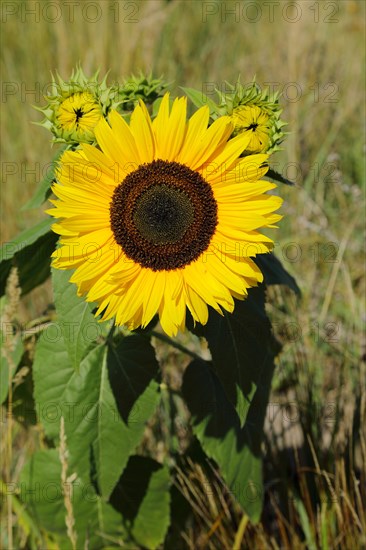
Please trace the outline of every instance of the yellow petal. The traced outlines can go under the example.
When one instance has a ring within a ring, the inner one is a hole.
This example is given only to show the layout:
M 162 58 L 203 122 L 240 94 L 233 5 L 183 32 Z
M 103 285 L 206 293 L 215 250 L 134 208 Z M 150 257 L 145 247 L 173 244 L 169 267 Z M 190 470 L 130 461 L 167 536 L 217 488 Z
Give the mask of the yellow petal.
M 132 133 L 135 139 L 135 142 L 139 144 L 138 152 L 141 163 L 150 163 L 155 157 L 155 138 L 152 129 L 151 120 L 146 108 L 142 102 L 141 104 L 137 106 L 131 116 L 130 127 Z
M 214 175 L 217 173 L 224 174 L 231 169 L 236 162 L 241 153 L 245 150 L 250 140 L 248 136 L 241 134 L 227 142 L 226 146 L 218 155 L 216 150 L 210 157 L 205 160 L 205 164 L 201 168 L 202 174 L 209 173 L 210 175 L 209 182 L 214 181 Z
M 196 111 L 189 121 L 188 124 L 186 136 L 182 147 L 176 160 L 181 163 L 191 167 L 193 167 L 192 160 L 193 159 L 200 154 L 201 150 L 202 142 L 205 133 L 207 129 L 209 118 L 209 110 L 208 106 L 204 106 Z
M 127 164 L 127 170 L 131 166 L 135 166 L 134 170 L 140 163 L 140 157 L 138 152 L 138 148 L 130 128 L 121 115 L 115 111 L 110 111 L 109 118 L 113 132 L 114 139 L 118 141 L 123 151 L 123 156 L 120 164 Z
M 123 164 L 127 162 L 122 145 L 119 139 L 116 139 L 116 131 L 115 133 L 104 118 L 99 121 L 99 122 L 95 128 L 95 134 L 97 141 L 103 152 L 110 159 L 116 163 L 120 163 Z M 112 117 L 113 113 L 109 116 Z
M 208 310 L 207 305 L 197 292 L 191 287 L 189 285 L 185 285 L 185 289 L 187 302 L 187 306 L 193 318 L 197 322 L 199 322 L 204 325 L 208 322 Z
M 262 154 L 257 154 L 245 157 L 234 162 L 230 170 L 226 171 L 217 170 L 216 172 L 212 170 L 212 166 L 207 167 L 211 170 L 206 169 L 207 175 L 207 179 L 215 188 L 219 186 L 226 186 L 239 183 L 243 185 L 247 182 L 253 184 L 262 178 L 268 170 L 268 166 L 264 164 L 268 160 L 268 155 Z
M 180 150 L 182 146 L 186 131 L 186 113 L 187 103 L 186 98 L 175 99 L 173 103 L 171 112 L 169 115 L 169 94 L 167 93 L 163 98 L 157 116 L 153 122 L 153 128 L 156 140 L 156 151 L 155 158 L 170 161 L 175 161 L 178 157 Z
M 229 117 L 225 116 L 216 120 L 204 133 L 201 139 L 198 139 L 196 147 L 192 150 L 192 154 L 188 158 L 189 164 L 188 164 L 191 169 L 200 171 L 201 167 L 206 163 L 207 159 L 212 157 L 216 151 L 220 152 L 220 149 L 225 147 L 227 140 L 232 133 L 233 127 Z

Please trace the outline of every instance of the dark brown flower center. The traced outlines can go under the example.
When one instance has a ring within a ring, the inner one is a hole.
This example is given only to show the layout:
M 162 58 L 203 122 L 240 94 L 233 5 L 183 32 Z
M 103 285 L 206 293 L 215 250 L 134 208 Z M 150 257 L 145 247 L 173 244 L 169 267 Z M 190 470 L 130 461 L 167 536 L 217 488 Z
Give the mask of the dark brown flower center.
M 123 182 L 116 187 L 110 206 L 110 223 L 116 241 L 130 259 L 155 271 L 181 268 L 198 258 L 208 247 L 217 224 L 217 205 L 211 187 L 200 174 L 179 163 L 157 160 L 147 164 L 141 165 L 138 169 L 128 175 Z

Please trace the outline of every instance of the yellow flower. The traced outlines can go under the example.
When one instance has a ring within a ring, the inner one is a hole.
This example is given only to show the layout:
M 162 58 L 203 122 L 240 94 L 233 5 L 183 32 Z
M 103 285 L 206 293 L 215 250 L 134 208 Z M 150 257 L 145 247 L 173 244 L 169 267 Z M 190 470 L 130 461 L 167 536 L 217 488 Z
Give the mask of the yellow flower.
M 273 226 L 282 216 L 272 213 L 280 207 L 281 198 L 263 193 L 277 186 L 267 181 L 259 181 L 268 169 L 264 164 L 268 156 L 263 154 L 238 158 L 248 145 L 249 139 L 246 134 L 230 139 L 234 127 L 229 117 L 221 117 L 208 128 L 209 110 L 207 106 L 201 108 L 186 122 L 186 98 L 176 99 L 170 109 L 169 94 L 165 94 L 156 117 L 152 122 L 143 101 L 135 108 L 129 125 L 115 110 L 109 114 L 109 123 L 103 118 L 94 129 L 99 148 L 83 143 L 80 150 L 64 152 L 53 190 L 59 200 L 52 201 L 56 207 L 48 212 L 61 220 L 53 225 L 53 230 L 61 235 L 60 246 L 54 253 L 53 266 L 62 269 L 76 268 L 70 280 L 77 284 L 79 295 L 86 295 L 86 299 L 99 305 L 98 312 L 104 320 L 114 317 L 117 325 L 126 325 L 131 329 L 147 325 L 158 312 L 163 330 L 172 336 L 185 327 L 186 307 L 190 311 L 194 320 L 203 324 L 207 322 L 209 305 L 221 314 L 223 309 L 232 312 L 234 308 L 234 298 L 244 299 L 248 288 L 263 280 L 262 274 L 251 258 L 260 253 L 267 253 L 273 246 L 271 239 L 257 232 L 259 228 Z
M 119 97 L 119 89 L 117 85 L 107 86 L 107 74 L 100 83 L 99 78 L 99 70 L 89 78 L 85 75 L 81 67 L 77 66 L 72 72 L 69 80 L 63 80 L 60 75 L 56 74 L 56 79 L 52 74 L 52 85 L 44 97 L 47 103 L 44 107 L 34 107 L 44 115 L 44 120 L 38 124 L 51 131 L 53 135 L 53 141 L 57 143 L 65 143 L 73 147 L 77 146 L 81 142 L 95 144 L 94 127 L 102 117 L 106 118 L 111 109 L 115 109 L 123 102 Z
M 234 109 L 232 115 L 232 119 L 235 127 L 234 132 L 235 135 L 241 133 L 249 136 L 250 140 L 245 152 L 254 153 L 264 152 L 268 147 L 270 139 L 270 117 L 265 112 L 255 105 L 250 106 L 246 105 L 241 105 Z
M 56 116 L 58 124 L 62 131 L 72 136 L 75 141 L 86 141 L 93 140 L 94 136 L 94 129 L 96 125 L 103 116 L 102 108 L 91 93 L 87 92 L 77 92 L 63 100 L 58 109 Z

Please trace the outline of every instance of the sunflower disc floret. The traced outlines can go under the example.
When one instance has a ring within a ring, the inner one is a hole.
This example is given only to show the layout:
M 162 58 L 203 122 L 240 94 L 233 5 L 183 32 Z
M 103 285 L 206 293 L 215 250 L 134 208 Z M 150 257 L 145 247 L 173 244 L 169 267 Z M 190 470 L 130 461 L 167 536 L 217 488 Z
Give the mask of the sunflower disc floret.
M 261 179 L 266 174 L 268 154 L 256 154 L 240 158 L 251 139 L 243 133 L 231 138 L 235 126 L 229 116 L 220 117 L 209 127 L 209 108 L 203 106 L 187 122 L 186 115 L 186 98 L 175 99 L 170 109 L 169 94 L 165 94 L 153 122 L 142 100 L 134 110 L 129 124 L 114 110 L 109 113 L 109 124 L 103 117 L 94 128 L 98 147 L 82 143 L 80 150 L 64 152 L 53 189 L 57 199 L 49 213 L 60 220 L 53 225 L 53 230 L 60 235 L 60 246 L 53 254 L 54 268 L 75 270 L 70 280 L 78 285 L 78 295 L 86 295 L 87 300 L 98 304 L 97 314 L 104 320 L 114 317 L 117 324 L 126 325 L 131 329 L 147 325 L 158 313 L 162 327 L 168 335 L 175 335 L 179 329 L 184 330 L 187 307 L 195 322 L 206 324 L 210 306 L 220 313 L 234 310 L 234 298 L 244 299 L 250 287 L 255 286 L 264 279 L 252 258 L 273 249 L 273 241 L 257 229 L 272 226 L 282 217 L 275 213 L 282 201 L 278 196 L 264 194 L 277 186 Z

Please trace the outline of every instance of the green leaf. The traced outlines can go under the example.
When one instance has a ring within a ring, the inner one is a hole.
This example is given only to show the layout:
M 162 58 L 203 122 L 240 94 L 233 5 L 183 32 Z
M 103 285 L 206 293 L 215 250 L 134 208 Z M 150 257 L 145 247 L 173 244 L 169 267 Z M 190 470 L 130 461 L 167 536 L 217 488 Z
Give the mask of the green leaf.
M 148 338 L 141 335 L 133 334 L 120 340 L 117 344 L 110 342 L 108 353 L 108 367 L 109 377 L 120 415 L 125 422 L 131 421 L 135 423 L 145 422 L 156 407 L 157 403 L 160 399 L 160 390 L 156 381 L 159 371 L 159 366 L 155 356 L 155 352 Z
M 49 230 L 53 222 L 52 218 L 48 218 L 43 220 L 35 226 L 23 232 L 11 241 L 3 244 L 0 253 L 0 264 L 1 268 L 0 283 L 0 296 L 4 295 L 5 291 L 6 283 L 12 265 L 18 266 L 20 284 L 23 295 L 45 281 L 50 274 L 51 255 L 54 250 L 58 236 Z
M 90 460 L 95 464 L 97 476 L 98 489 L 105 498 L 109 496 L 121 473 L 129 455 L 134 449 L 129 449 L 125 426 L 119 417 L 115 402 L 108 379 L 106 360 L 107 350 L 105 346 L 99 346 L 89 353 L 81 365 L 80 372 L 73 376 L 66 388 L 64 394 L 64 403 L 72 406 L 72 412 L 65 416 L 65 428 L 68 439 L 71 465 L 83 476 L 88 476 L 91 467 Z M 64 414 L 68 411 L 64 405 Z
M 9 374 L 10 366 L 7 358 L 0 349 L 0 405 L 3 404 L 7 397 L 9 389 Z M 24 350 L 22 339 L 17 335 L 15 345 L 10 354 L 11 361 L 16 369 L 22 357 Z M 1 346 L 2 348 L 6 341 L 6 339 L 10 337 L 13 338 L 12 333 L 8 333 L 13 329 L 12 325 L 6 326 L 4 322 L 2 324 L 2 329 L 0 330 Z M 15 369 L 11 377 L 12 378 L 15 373 Z
M 239 418 L 233 406 L 228 399 L 219 380 L 208 363 L 200 361 L 193 361 L 187 368 L 184 374 L 182 391 L 193 418 L 193 431 L 207 456 L 215 461 L 219 467 L 223 478 L 233 495 L 253 522 L 259 521 L 262 509 L 263 495 L 262 472 L 260 449 L 262 426 L 256 421 L 255 414 L 250 424 L 248 419 L 244 429 L 240 429 Z M 266 401 L 263 406 L 265 411 Z M 257 411 L 262 415 L 262 411 Z
M 295 279 L 287 272 L 278 258 L 272 253 L 268 254 L 262 254 L 255 257 L 254 260 L 264 275 L 264 283 L 267 285 L 286 285 L 291 289 L 299 296 L 301 296 L 301 291 L 297 284 Z
M 55 169 L 57 168 L 58 162 L 67 147 L 63 147 L 63 148 L 59 150 L 53 159 L 51 165 L 47 167 L 47 171 L 46 175 L 40 183 L 38 188 L 33 197 L 23 206 L 21 210 L 27 210 L 39 207 L 47 200 L 51 193 L 51 186 L 55 179 Z
M 206 105 L 208 106 L 210 111 L 210 115 L 218 112 L 218 106 L 209 98 L 201 91 L 196 90 L 191 88 L 180 87 L 183 91 L 196 107 L 199 108 Z
M 10 242 L 4 243 L 1 247 L 1 251 L 0 258 L 1 262 L 6 261 L 11 259 L 24 248 L 36 242 L 40 237 L 45 235 L 50 229 L 54 221 L 50 218 L 46 218 L 40 222 L 35 226 L 26 230 L 21 233 L 15 238 Z
M 265 179 L 269 179 L 274 181 L 278 183 L 282 183 L 290 186 L 294 186 L 295 184 L 290 180 L 284 177 L 279 173 L 271 168 L 270 167 L 265 176 Z
M 29 427 L 37 424 L 37 415 L 33 393 L 33 388 L 34 390 L 31 368 L 26 372 L 23 371 L 22 381 L 18 384 L 14 384 L 12 398 L 13 403 L 12 408 L 12 415 L 13 419 L 25 428 L 29 428 Z M 26 356 L 25 359 L 27 361 Z
M 246 300 L 236 302 L 234 312 L 223 316 L 211 311 L 208 322 L 204 327 L 197 326 L 193 329 L 195 333 L 207 339 L 212 357 L 212 366 L 202 361 L 191 364 L 186 370 L 183 383 L 183 393 L 189 409 L 194 419 L 193 429 L 206 454 L 216 461 L 226 482 L 233 491 L 236 497 L 253 521 L 258 521 L 261 512 L 262 500 L 261 461 L 261 446 L 266 408 L 268 403 L 271 382 L 274 369 L 274 358 L 278 350 L 278 345 L 271 333 L 271 326 L 265 311 L 265 286 L 261 285 L 249 290 Z M 201 393 L 203 386 L 205 399 Z
M 79 368 L 80 362 L 87 354 L 101 335 L 101 325 L 96 319 L 92 312 L 95 306 L 77 295 L 77 288 L 75 284 L 68 282 L 73 272 L 53 269 L 52 274 L 53 290 L 58 322 L 62 329 L 63 338 L 70 357 L 71 364 L 75 369 Z
M 46 433 L 51 437 L 57 438 L 61 413 L 65 419 L 65 430 L 67 435 L 71 467 L 86 479 L 91 469 L 95 468 L 98 487 L 103 497 L 108 498 L 130 456 L 142 439 L 146 422 L 154 412 L 160 397 L 158 384 L 155 380 L 158 370 L 158 366 L 153 349 L 148 340 L 140 336 L 127 336 L 116 346 L 107 347 L 103 345 L 94 348 L 81 362 L 79 371 L 74 370 L 69 359 L 59 326 L 55 324 L 55 332 L 53 337 L 43 334 L 37 346 L 34 367 L 35 398 Z M 55 341 L 58 330 L 59 338 Z
M 157 373 L 157 364 L 152 347 L 146 339 L 138 336 L 130 336 L 123 339 L 117 347 L 99 346 L 93 349 L 81 363 L 79 373 L 72 367 L 59 324 L 54 323 L 41 337 L 37 345 L 34 364 L 35 397 L 40 420 L 43 424 L 47 435 L 52 438 L 58 438 L 60 417 L 64 416 L 70 451 L 71 461 L 80 475 L 89 475 L 91 455 L 96 468 L 98 483 L 101 493 L 107 498 L 112 490 L 130 455 L 141 440 L 144 430 L 145 423 L 154 411 L 159 400 L 158 385 L 154 379 Z M 116 456 L 118 456 L 118 468 L 115 467 Z M 116 402 L 113 391 L 117 398 Z
M 70 361 L 63 337 L 61 326 L 57 323 L 52 323 L 43 332 L 37 342 L 33 366 L 34 396 L 37 406 L 37 412 L 39 421 L 43 426 L 45 433 L 49 438 L 57 440 L 59 436 L 60 421 L 63 410 L 68 406 L 65 402 L 65 389 L 72 379 L 76 374 L 74 369 Z M 70 403 L 70 411 L 66 414 L 71 415 L 72 407 Z
M 75 530 L 77 534 L 77 548 L 83 548 L 87 547 L 91 550 L 96 550 L 108 546 L 111 537 L 127 539 L 122 527 L 121 516 L 111 506 L 102 501 L 89 482 L 85 483 L 78 477 L 71 483 L 61 484 L 61 464 L 57 449 L 51 449 L 35 452 L 22 471 L 19 485 L 21 489 L 20 497 L 25 504 L 27 512 L 34 518 L 39 528 L 53 533 L 59 543 L 60 547 L 65 549 L 72 548 L 71 542 L 67 537 L 66 522 L 66 509 L 64 500 L 63 489 L 69 492 L 73 515 L 75 519 Z M 69 477 L 72 472 L 69 467 L 67 474 Z
M 82 362 L 79 375 L 75 375 L 66 388 L 64 393 L 65 403 L 75 403 L 73 414 L 65 420 L 65 427 L 68 438 L 72 463 L 78 468 L 83 469 L 82 464 L 88 461 L 91 453 L 96 468 L 99 491 L 107 499 L 114 487 L 130 456 L 142 439 L 146 423 L 155 410 L 159 399 L 158 385 L 154 379 L 157 374 L 157 363 L 150 343 L 146 339 L 130 336 L 122 340 L 117 348 L 100 346 L 91 352 Z M 114 378 L 117 373 L 118 379 Z
M 212 357 L 213 365 L 229 399 L 235 407 L 242 426 L 246 419 L 253 396 L 260 381 L 261 373 L 267 368 L 271 368 L 271 362 L 274 356 L 272 347 L 276 344 L 271 333 L 271 326 L 265 311 L 265 297 L 264 284 L 257 287 L 249 289 L 248 296 L 244 301 L 236 301 L 233 314 L 226 313 L 222 316 L 211 310 L 208 321 L 204 327 L 197 325 L 191 330 L 199 336 L 203 336 L 207 339 Z
M 147 457 L 137 456 L 132 456 L 118 483 L 111 497 L 112 504 L 121 512 L 129 527 L 129 531 L 137 543 L 145 548 L 153 550 L 163 543 L 170 523 L 170 474 L 168 468 Z

